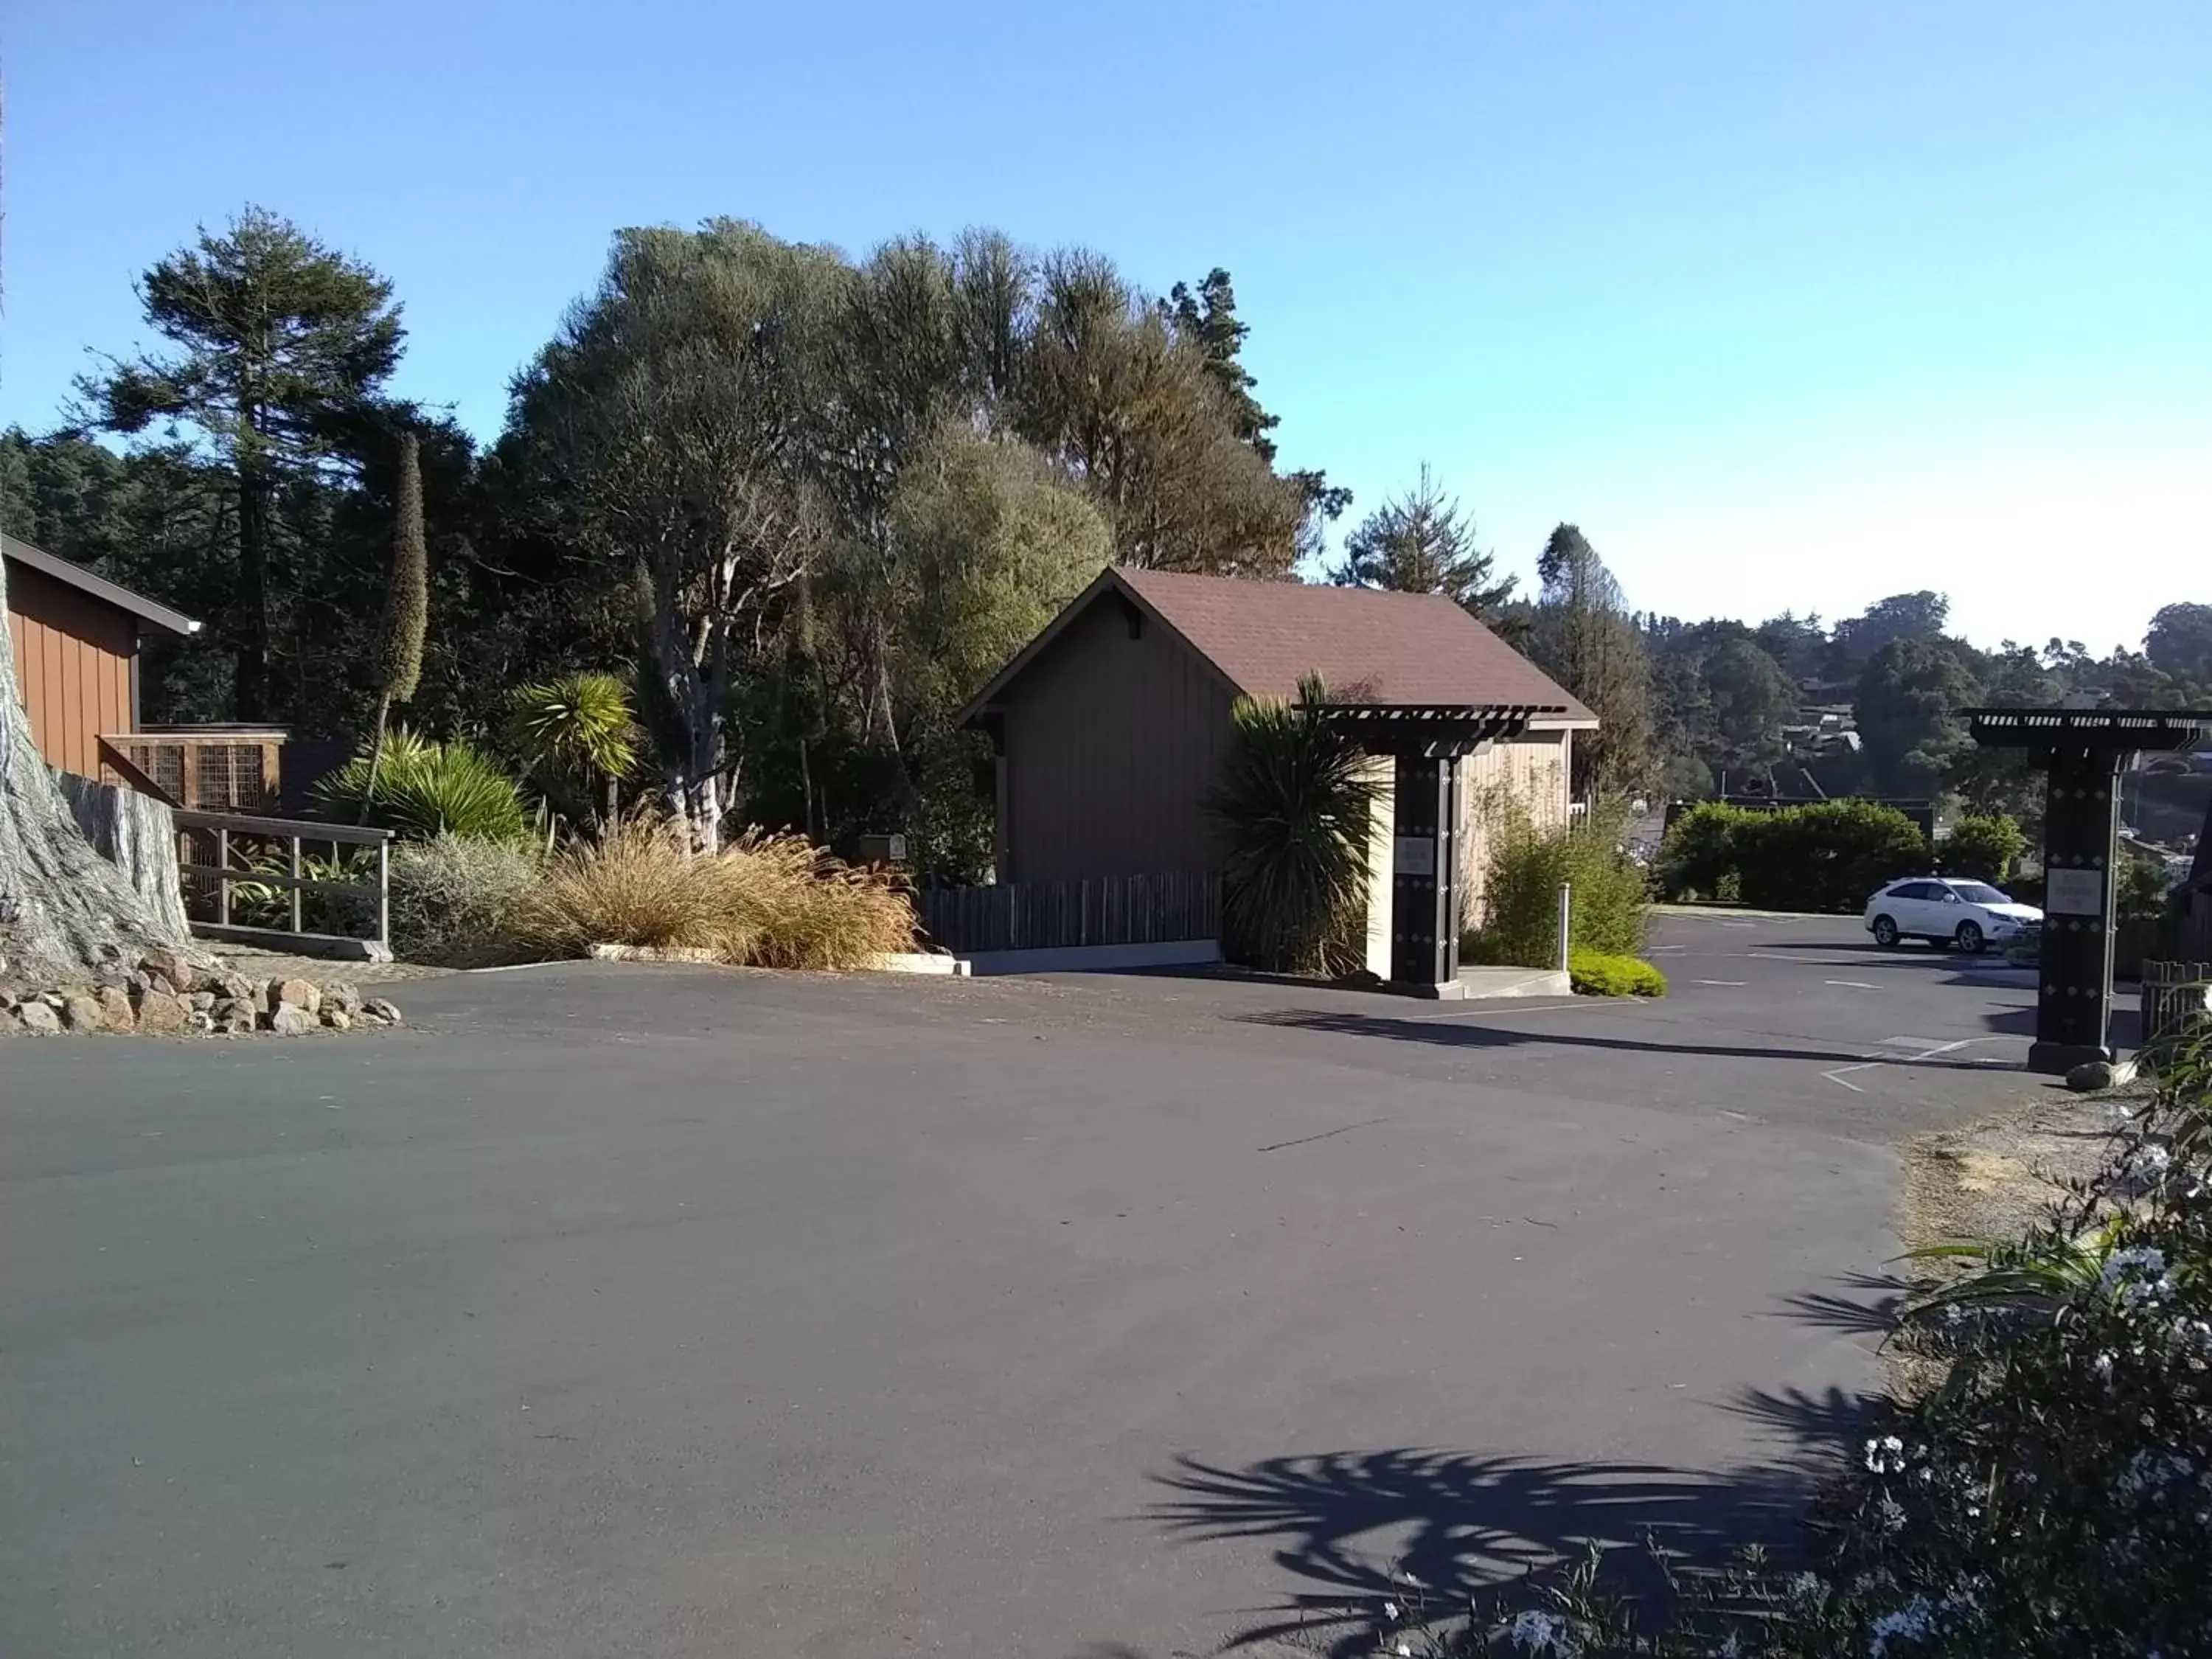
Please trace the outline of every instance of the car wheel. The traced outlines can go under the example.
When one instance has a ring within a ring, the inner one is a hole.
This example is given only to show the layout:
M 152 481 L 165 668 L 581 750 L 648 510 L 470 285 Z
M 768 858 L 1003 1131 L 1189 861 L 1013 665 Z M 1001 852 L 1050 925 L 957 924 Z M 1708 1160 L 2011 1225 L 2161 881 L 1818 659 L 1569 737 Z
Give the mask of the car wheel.
M 1961 922 L 1955 935 L 1955 941 L 1960 950 L 1967 954 L 1978 954 L 1984 950 L 1985 941 L 1983 931 L 1977 923 L 1971 921 Z
M 1885 915 L 1878 916 L 1874 921 L 1871 930 L 1875 943 L 1883 948 L 1893 948 L 1899 943 L 1900 936 L 1897 925 L 1892 918 Z

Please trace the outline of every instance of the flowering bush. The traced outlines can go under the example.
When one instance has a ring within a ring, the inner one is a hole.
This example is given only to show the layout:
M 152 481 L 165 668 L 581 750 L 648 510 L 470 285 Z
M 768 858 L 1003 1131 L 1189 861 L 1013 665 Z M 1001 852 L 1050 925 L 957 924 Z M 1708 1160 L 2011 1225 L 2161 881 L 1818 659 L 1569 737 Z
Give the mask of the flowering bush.
M 1927 1654 L 1992 1659 L 2096 1653 L 2179 1656 L 2212 1652 L 2212 1045 L 2200 1040 L 2163 1072 L 2159 1096 L 2117 1121 L 2107 1164 L 2021 1238 L 1942 1246 L 1923 1256 L 1964 1269 L 1927 1287 L 1904 1312 L 1902 1339 L 1949 1361 L 1947 1381 L 1867 1437 L 1816 1506 L 1814 1571 L 1786 1577 L 1756 1556 L 1726 1575 L 1669 1579 L 1679 1593 L 1660 1617 L 1607 1591 L 1595 1553 L 1560 1582 L 1525 1585 L 1498 1607 L 1389 1605 L 1380 1648 L 1390 1655 L 1769 1656 L 1771 1659 L 1913 1659 Z

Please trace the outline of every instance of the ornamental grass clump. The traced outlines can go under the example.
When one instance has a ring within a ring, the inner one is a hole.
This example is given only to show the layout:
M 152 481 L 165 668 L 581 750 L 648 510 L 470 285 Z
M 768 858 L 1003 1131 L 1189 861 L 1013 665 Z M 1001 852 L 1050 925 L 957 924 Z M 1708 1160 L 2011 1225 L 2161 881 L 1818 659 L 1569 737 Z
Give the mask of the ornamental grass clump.
M 849 868 L 802 836 L 750 832 L 714 855 L 693 853 L 678 827 L 641 816 L 622 821 L 595 842 L 579 843 L 557 854 L 515 908 L 511 923 L 517 938 L 541 956 L 578 956 L 597 943 L 706 951 L 730 964 L 818 969 L 857 969 L 879 955 L 913 949 L 915 919 L 909 900 L 881 872 Z

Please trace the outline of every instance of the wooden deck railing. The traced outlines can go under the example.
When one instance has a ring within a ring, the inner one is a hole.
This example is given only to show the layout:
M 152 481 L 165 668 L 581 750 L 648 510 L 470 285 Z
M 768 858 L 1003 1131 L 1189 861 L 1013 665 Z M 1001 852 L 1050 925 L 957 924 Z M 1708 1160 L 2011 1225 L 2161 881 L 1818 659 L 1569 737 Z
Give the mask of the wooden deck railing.
M 172 813 L 179 833 L 179 864 L 188 908 L 212 907 L 215 915 L 192 916 L 193 931 L 208 937 L 282 947 L 302 940 L 319 945 L 364 944 L 388 951 L 390 937 L 389 830 L 180 809 Z M 331 849 L 327 862 L 302 850 L 325 844 Z M 341 932 L 339 923 L 349 921 L 353 930 Z
M 919 920 L 933 941 L 957 953 L 1218 939 L 1222 893 L 1220 876 L 1195 871 L 967 887 L 922 887 L 913 895 Z
M 115 779 L 189 811 L 266 812 L 280 803 L 280 753 L 289 734 L 282 728 L 241 725 L 149 727 L 134 732 L 103 735 L 100 739 L 101 762 Z

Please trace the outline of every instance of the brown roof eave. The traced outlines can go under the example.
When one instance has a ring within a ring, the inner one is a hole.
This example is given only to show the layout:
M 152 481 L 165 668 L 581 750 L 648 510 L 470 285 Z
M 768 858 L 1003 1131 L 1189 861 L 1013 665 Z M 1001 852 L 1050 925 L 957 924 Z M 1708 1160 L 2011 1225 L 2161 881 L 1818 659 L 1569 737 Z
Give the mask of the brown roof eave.
M 0 551 L 8 558 L 175 635 L 186 638 L 200 631 L 201 623 L 14 536 L 0 534 Z

